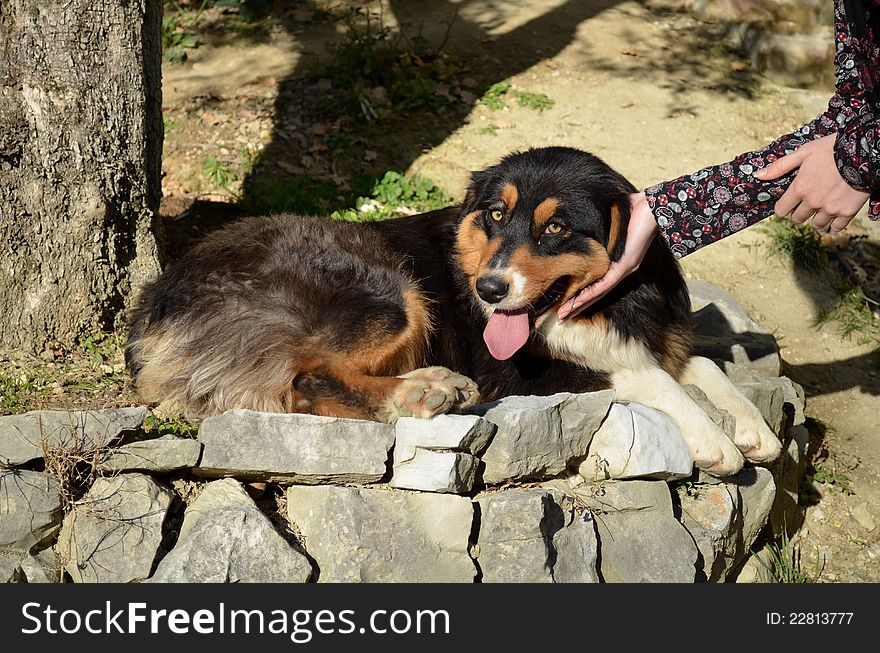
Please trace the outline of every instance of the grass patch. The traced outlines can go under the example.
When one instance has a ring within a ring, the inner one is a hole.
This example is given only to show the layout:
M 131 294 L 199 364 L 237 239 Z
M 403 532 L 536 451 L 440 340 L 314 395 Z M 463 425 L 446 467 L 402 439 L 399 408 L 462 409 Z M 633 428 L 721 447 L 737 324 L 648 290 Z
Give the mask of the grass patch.
M 502 81 L 488 87 L 481 96 L 481 102 L 489 109 L 495 111 L 502 110 L 507 106 L 502 98 L 510 91 L 511 85 L 509 81 Z
M 838 291 L 840 297 L 834 305 L 820 314 L 814 326 L 819 327 L 832 323 L 836 325 L 842 336 L 849 339 L 855 337 L 860 344 L 880 343 L 880 303 L 867 296 L 861 288 L 853 284 L 831 264 L 831 259 L 819 233 L 810 225 L 794 225 L 787 218 L 772 217 L 760 226 L 761 230 L 770 236 L 772 250 L 778 255 L 791 260 L 797 268 L 807 271 L 827 274 L 829 283 Z
M 544 93 L 536 93 L 518 90 L 513 90 L 510 82 L 505 80 L 492 85 L 485 89 L 480 99 L 483 105 L 494 111 L 504 110 L 508 105 L 506 99 L 512 97 L 520 107 L 540 111 L 554 107 L 556 102 Z
M 452 197 L 428 179 L 417 176 L 408 177 L 396 171 L 388 171 L 374 183 L 369 196 L 358 197 L 353 208 L 334 211 L 330 216 L 334 219 L 361 222 L 381 220 L 402 215 L 411 215 L 450 206 L 453 202 Z
M 842 335 L 847 338 L 855 337 L 860 344 L 880 343 L 880 304 L 866 296 L 861 288 L 845 287 L 842 295 L 836 304 L 828 310 L 821 313 L 816 323 L 820 326 L 833 321 L 838 327 Z
M 166 417 L 161 417 L 151 414 L 146 417 L 141 430 L 151 438 L 162 437 L 168 435 L 172 435 L 179 438 L 196 439 L 198 431 L 198 425 L 188 421 L 182 417 L 178 416 Z
M 772 217 L 764 222 L 760 227 L 762 231 L 770 236 L 772 249 L 785 258 L 791 259 L 796 267 L 807 270 L 816 271 L 826 270 L 828 266 L 828 254 L 822 243 L 818 232 L 810 225 L 796 225 L 786 218 Z
M 806 570 L 802 567 L 800 547 L 791 541 L 787 535 L 783 533 L 776 541 L 767 543 L 762 552 L 756 555 L 757 561 L 767 573 L 770 582 L 778 583 L 804 584 L 817 582 L 824 566 L 817 553 L 816 566 L 810 570 Z
M 419 33 L 410 38 L 404 32 L 394 30 L 384 24 L 382 13 L 358 7 L 350 10 L 345 20 L 345 32 L 332 54 L 330 62 L 320 75 L 331 80 L 334 86 L 342 91 L 341 108 L 345 114 L 364 119 L 368 122 L 383 121 L 399 114 L 422 108 L 438 113 L 462 94 L 459 81 L 464 67 L 458 58 L 442 52 L 455 18 L 450 21 L 446 37 L 439 46 L 434 47 Z
M 227 191 L 229 191 L 229 187 L 230 183 L 238 179 L 237 174 L 227 165 L 221 162 L 216 158 L 212 156 L 208 156 L 203 162 L 202 167 L 202 174 L 207 181 L 215 186 Z

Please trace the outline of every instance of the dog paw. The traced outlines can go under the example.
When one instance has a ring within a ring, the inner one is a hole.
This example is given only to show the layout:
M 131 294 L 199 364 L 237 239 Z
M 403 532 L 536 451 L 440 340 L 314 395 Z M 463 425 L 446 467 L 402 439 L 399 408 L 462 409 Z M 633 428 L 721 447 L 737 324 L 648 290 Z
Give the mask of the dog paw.
M 781 453 L 782 443 L 773 431 L 766 423 L 760 413 L 755 409 L 745 414 L 741 413 L 736 415 L 736 427 L 734 439 L 735 444 L 749 462 L 756 463 L 767 463 L 777 459 Z
M 415 371 L 402 375 L 400 378 L 428 381 L 442 387 L 454 389 L 455 397 L 451 408 L 460 409 L 468 408 L 478 402 L 479 396 L 478 388 L 475 382 L 467 377 L 440 366 L 416 369 Z
M 727 476 L 735 474 L 741 470 L 745 462 L 742 454 L 738 447 L 712 422 L 707 420 L 697 434 L 686 435 L 686 440 L 692 457 L 698 468 L 714 476 Z

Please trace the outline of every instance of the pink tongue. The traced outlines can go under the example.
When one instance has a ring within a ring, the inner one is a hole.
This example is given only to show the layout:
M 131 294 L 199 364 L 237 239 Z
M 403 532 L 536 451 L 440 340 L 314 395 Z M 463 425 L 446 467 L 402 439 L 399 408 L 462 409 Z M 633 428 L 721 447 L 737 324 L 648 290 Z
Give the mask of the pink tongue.
M 484 340 L 491 354 L 498 360 L 504 360 L 508 359 L 524 346 L 529 336 L 529 317 L 527 308 L 516 312 L 504 312 L 496 310 L 489 319 L 483 334 Z

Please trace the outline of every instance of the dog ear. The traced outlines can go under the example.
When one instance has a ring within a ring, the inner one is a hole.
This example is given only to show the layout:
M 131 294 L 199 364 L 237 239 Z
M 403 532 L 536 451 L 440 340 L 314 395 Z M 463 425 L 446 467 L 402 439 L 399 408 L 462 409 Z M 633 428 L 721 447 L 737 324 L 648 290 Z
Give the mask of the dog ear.
M 631 206 L 628 195 L 612 203 L 609 208 L 608 223 L 607 242 L 606 249 L 610 259 L 613 261 L 619 260 L 623 253 L 625 246 L 626 237 L 631 211 Z
M 465 194 L 462 206 L 462 216 L 466 215 L 476 210 L 479 201 L 484 191 L 485 186 L 490 177 L 489 171 L 474 171 L 470 173 L 470 182 Z

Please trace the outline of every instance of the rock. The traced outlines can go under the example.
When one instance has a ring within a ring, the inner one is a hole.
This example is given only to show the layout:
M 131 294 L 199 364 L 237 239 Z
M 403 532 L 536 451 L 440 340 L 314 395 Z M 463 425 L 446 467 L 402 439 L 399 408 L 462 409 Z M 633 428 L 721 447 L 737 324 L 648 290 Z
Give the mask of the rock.
M 395 439 L 393 463 L 393 475 L 390 483 L 392 487 L 440 492 L 466 493 L 471 491 L 475 480 L 479 460 L 474 456 L 485 448 L 497 429 L 494 424 L 473 415 L 441 415 L 430 419 L 400 418 L 395 425 Z
M 167 583 L 247 583 L 272 582 L 300 583 L 308 581 L 312 573 L 311 564 L 303 554 L 294 548 L 280 535 L 271 522 L 257 507 L 239 483 L 233 479 L 223 479 L 207 484 L 199 496 L 186 510 L 179 536 L 173 549 L 161 560 L 150 582 Z
M 742 520 L 741 528 L 742 540 L 738 546 L 736 555 L 739 560 L 752 545 L 760 532 L 766 524 L 775 499 L 776 489 L 772 473 L 766 468 L 749 466 L 744 468 L 737 474 L 724 479 L 725 484 L 732 492 L 736 490 L 740 499 L 740 512 Z
M 15 583 L 24 582 L 24 573 L 21 568 L 21 564 L 27 554 L 21 550 L 0 548 L 0 583 Z
M 471 491 L 476 478 L 479 460 L 470 454 L 459 452 L 440 452 L 427 449 L 415 449 L 408 460 L 397 462 L 396 452 L 392 479 L 389 483 L 391 487 L 426 491 L 464 494 Z
M 735 434 L 736 422 L 735 418 L 731 414 L 724 410 L 716 407 L 700 388 L 695 385 L 687 384 L 681 386 L 686 393 L 712 420 L 731 440 Z
M 276 481 L 311 484 L 324 483 L 371 483 L 381 480 L 386 473 L 390 449 L 394 441 L 394 431 L 391 425 L 370 421 L 297 414 L 264 413 L 241 409 L 236 409 L 204 420 L 199 431 L 199 440 L 204 446 L 200 463 L 194 471 L 200 476 L 213 477 L 234 476 L 243 480 L 260 481 Z
M 22 561 L 20 567 L 25 581 L 30 584 L 41 584 L 58 583 L 62 582 L 61 575 L 61 565 L 55 550 L 50 548 L 42 551 L 36 554 L 28 554 Z
M 716 485 L 692 485 L 692 493 L 680 493 L 682 523 L 692 535 L 703 558 L 703 571 L 708 582 L 722 582 L 735 563 L 738 537 L 738 527 L 737 513 L 738 497 L 731 494 L 731 490 L 723 484 Z
M 435 450 L 461 451 L 477 456 L 484 450 L 496 432 L 497 427 L 490 422 L 474 415 L 458 415 L 446 414 L 427 419 L 404 417 L 398 419 L 394 426 L 395 434 L 395 453 L 400 455 L 401 459 L 408 459 L 415 448 Z
M 565 470 L 569 462 L 585 456 L 594 432 L 598 429 L 608 412 L 614 396 L 613 391 L 577 394 L 561 393 L 550 396 L 508 397 L 496 402 L 474 406 L 468 412 L 482 417 L 498 426 L 497 432 L 482 456 L 485 467 L 482 480 L 488 484 L 519 480 L 554 477 Z
M 760 561 L 757 555 L 751 555 L 742 566 L 734 581 L 737 583 L 767 583 L 771 582 L 770 574 L 764 565 Z
M 729 363 L 741 364 L 773 377 L 779 376 L 780 368 L 779 348 L 773 335 L 758 325 L 732 296 L 714 285 L 698 280 L 687 280 L 694 312 L 693 316 L 695 331 L 694 354 L 715 360 L 727 372 Z
M 109 445 L 123 432 L 139 428 L 147 415 L 147 407 L 141 407 L 85 411 L 37 411 L 0 417 L 0 465 L 9 466 L 20 465 L 37 458 L 43 457 L 46 449 L 61 449 L 83 453 L 90 453 L 98 451 Z
M 792 425 L 804 424 L 805 397 L 803 387 L 786 377 L 772 377 L 743 365 L 729 364 L 726 371 L 736 386 L 747 386 L 751 384 L 759 384 L 778 389 L 782 394 L 782 410 L 786 418 L 785 423 L 789 420 Z M 778 417 L 778 409 L 776 405 L 779 399 L 774 396 L 775 391 L 767 389 L 763 398 L 757 394 L 753 401 L 771 425 L 770 419 L 775 421 Z M 777 434 L 781 436 L 781 431 Z
M 764 419 L 777 436 L 784 436 L 787 420 L 784 410 L 785 398 L 783 389 L 778 385 L 766 382 L 754 381 L 756 382 L 747 382 L 737 383 L 736 386 L 750 402 L 756 406 Z
M 606 582 L 620 583 L 671 582 L 693 583 L 695 579 L 698 550 L 690 534 L 675 517 L 669 486 L 665 481 L 630 480 L 626 481 L 607 481 L 600 484 L 585 484 L 569 489 L 562 483 L 554 482 L 551 487 L 569 497 L 576 505 L 593 511 L 599 543 L 599 577 Z
M 149 477 L 139 474 L 122 474 L 111 478 L 99 478 L 81 500 L 77 501 L 72 512 L 65 517 L 56 548 L 59 556 L 74 582 L 113 582 L 122 583 L 148 578 L 162 538 L 162 526 L 173 496 L 172 492 Z
M 572 507 L 564 515 L 567 521 L 553 534 L 552 544 L 556 557 L 553 567 L 553 578 L 556 583 L 598 583 L 597 563 L 599 546 L 596 530 L 595 519 L 590 511 Z
M 473 509 L 469 498 L 452 495 L 369 488 L 321 486 L 290 486 L 287 491 L 288 517 L 301 534 L 306 548 L 319 567 L 319 582 L 473 582 L 477 569 L 467 552 L 473 520 Z
M 587 480 L 596 481 L 612 478 L 651 478 L 671 480 L 690 476 L 693 471 L 693 460 L 679 429 L 666 415 L 645 406 L 634 403 L 626 405 L 614 403 L 601 427 L 595 433 L 589 446 L 587 456 L 578 468 L 578 473 Z
M 598 547 L 592 515 L 587 511 L 578 511 L 569 521 L 550 490 L 539 488 L 519 488 L 483 494 L 475 499 L 480 508 L 479 549 L 479 562 L 484 583 L 510 582 L 525 583 L 559 583 L 598 582 L 596 563 Z
M 807 450 L 809 442 L 809 432 L 802 424 L 789 429 L 790 437 L 780 456 L 769 468 L 773 476 L 776 487 L 776 494 L 770 516 L 771 528 L 776 535 L 784 533 L 791 537 L 800 528 L 804 519 L 804 509 L 800 504 L 800 493 L 805 482 L 805 472 L 807 461 Z
M 479 553 L 478 561 L 482 571 L 484 583 L 510 582 L 529 583 L 548 583 L 553 581 L 549 536 L 552 510 L 562 513 L 548 490 L 536 489 L 511 489 L 477 496 L 476 503 L 480 506 Z
M 47 543 L 53 538 L 60 528 L 63 516 L 61 500 L 57 483 L 53 477 L 46 473 L 23 470 L 0 470 L 0 548 L 12 549 L 23 552 Z
M 861 527 L 870 532 L 876 528 L 876 523 L 874 518 L 868 509 L 868 502 L 862 502 L 851 509 L 851 513 L 853 517 Z
M 156 439 L 139 441 L 108 450 L 99 462 L 98 469 L 103 472 L 146 471 L 162 474 L 197 466 L 203 445 L 195 440 L 168 435 Z

